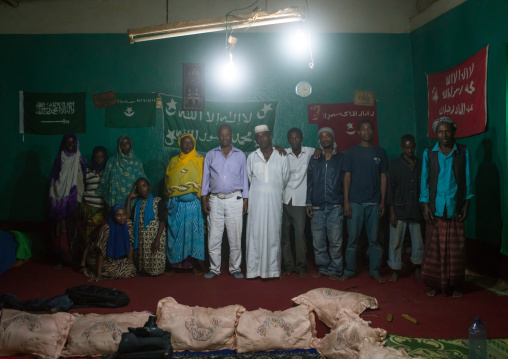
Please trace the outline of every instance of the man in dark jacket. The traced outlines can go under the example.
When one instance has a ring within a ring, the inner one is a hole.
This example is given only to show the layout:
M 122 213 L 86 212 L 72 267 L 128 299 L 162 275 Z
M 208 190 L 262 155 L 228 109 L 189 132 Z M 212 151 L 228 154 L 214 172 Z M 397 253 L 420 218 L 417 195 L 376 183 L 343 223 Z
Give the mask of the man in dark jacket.
M 310 158 L 307 174 L 307 188 L 306 211 L 311 220 L 311 227 L 316 264 L 318 271 L 313 277 L 318 278 L 324 275 L 335 281 L 343 274 L 342 240 L 343 236 L 343 217 L 342 170 L 343 154 L 336 151 L 336 145 L 334 141 L 334 131 L 330 128 L 326 127 L 319 130 L 319 141 L 323 151 L 319 158 Z M 327 247 L 327 237 L 329 243 Z
M 415 275 L 416 279 L 420 279 L 420 270 L 423 253 L 423 242 L 421 232 L 420 222 L 422 218 L 419 202 L 421 171 L 421 160 L 415 156 L 415 151 L 416 145 L 414 137 L 410 133 L 401 137 L 401 148 L 403 152 L 400 157 L 391 164 L 388 179 L 388 185 L 387 204 L 390 209 L 390 230 L 389 257 L 388 264 L 393 273 L 390 280 L 394 282 L 398 280 L 400 271 L 402 267 L 401 255 L 406 229 L 408 228 L 411 236 L 412 248 L 410 261 L 415 265 Z

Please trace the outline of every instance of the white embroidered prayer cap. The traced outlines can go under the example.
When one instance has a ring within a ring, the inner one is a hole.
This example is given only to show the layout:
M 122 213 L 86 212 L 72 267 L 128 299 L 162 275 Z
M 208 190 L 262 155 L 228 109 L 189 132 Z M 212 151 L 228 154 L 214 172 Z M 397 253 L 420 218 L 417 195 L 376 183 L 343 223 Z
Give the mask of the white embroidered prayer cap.
M 268 126 L 263 124 L 264 125 L 259 125 L 255 127 L 255 134 L 262 132 L 269 132 L 269 130 Z
M 451 125 L 454 130 L 456 130 L 456 126 L 457 127 L 455 123 L 451 118 L 445 116 L 443 117 L 438 118 L 433 122 L 432 127 L 433 130 L 436 134 L 437 128 L 437 126 L 442 123 L 447 123 Z

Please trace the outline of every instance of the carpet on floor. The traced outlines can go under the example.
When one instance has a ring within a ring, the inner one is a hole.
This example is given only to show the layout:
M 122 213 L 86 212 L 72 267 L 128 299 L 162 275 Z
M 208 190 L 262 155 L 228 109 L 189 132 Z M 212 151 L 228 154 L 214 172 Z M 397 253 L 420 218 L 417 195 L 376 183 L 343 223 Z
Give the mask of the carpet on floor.
M 481 275 L 471 271 L 466 271 L 466 281 L 470 282 L 479 287 L 486 289 L 495 294 L 501 296 L 508 296 L 508 282 L 501 279 L 493 278 Z
M 212 352 L 182 352 L 174 353 L 172 358 L 177 359 L 205 359 L 203 358 L 212 359 L 210 358 L 217 359 L 303 359 L 307 358 L 312 359 L 319 359 L 324 358 L 314 349 L 310 349 L 308 350 L 278 351 L 266 352 L 244 353 L 240 354 L 233 351 L 227 350 Z
M 404 349 L 410 357 L 416 357 L 440 359 L 468 359 L 468 339 L 439 339 L 411 338 L 394 335 L 388 335 L 386 339 L 386 346 L 396 349 Z M 323 357 L 314 349 L 304 350 L 281 351 L 246 353 L 240 354 L 230 350 L 226 350 L 207 352 L 177 352 L 173 354 L 173 359 L 284 359 L 322 359 Z M 492 359 L 504 359 L 508 358 L 508 339 L 491 339 L 487 341 L 487 358 Z M 96 357 L 68 358 L 71 359 L 114 359 L 113 355 Z M 7 359 L 38 359 L 34 356 L 4 357 Z
M 402 271 L 399 281 L 380 284 L 369 277 L 368 268 L 359 268 L 357 276 L 346 281 L 333 281 L 326 277 L 311 278 L 316 268 L 309 266 L 309 277 L 300 279 L 298 275 L 284 276 L 281 280 L 235 279 L 227 271 L 227 266 L 223 266 L 222 274 L 212 279 L 206 279 L 188 272 L 184 272 L 156 277 L 137 277 L 120 280 L 105 280 L 95 284 L 124 291 L 130 296 L 129 306 L 114 309 L 98 308 L 72 309 L 73 313 L 96 313 L 103 314 L 145 310 L 155 313 L 159 299 L 170 296 L 183 305 L 216 308 L 240 303 L 249 311 L 261 308 L 273 311 L 289 309 L 293 304 L 290 299 L 316 288 L 330 288 L 342 291 L 356 292 L 377 298 L 379 309 L 366 311 L 362 315 L 363 319 L 371 322 L 371 327 L 384 329 L 391 334 L 416 338 L 464 339 L 468 337 L 468 329 L 477 315 L 486 322 L 488 337 L 492 339 L 507 339 L 506 321 L 508 314 L 508 296 L 499 296 L 470 282 L 466 285 L 464 298 L 454 298 L 441 295 L 429 297 L 425 294 L 427 287 L 414 279 L 411 271 Z M 13 268 L 0 275 L 0 293 L 12 293 L 22 300 L 57 296 L 63 294 L 67 288 L 89 283 L 85 277 L 71 267 L 64 267 L 57 271 L 53 262 L 45 260 L 34 260 Z M 322 338 L 329 330 L 318 319 L 318 337 Z M 419 324 L 414 324 L 400 316 L 407 314 L 419 320 Z M 393 321 L 387 322 L 387 314 L 393 314 Z M 387 278 L 389 273 L 383 273 Z
M 267 352 L 244 353 L 240 354 L 230 350 L 226 350 L 206 352 L 174 352 L 172 358 L 175 359 L 325 359 L 314 349 L 309 349 L 307 350 L 275 351 Z M 101 356 L 95 357 L 95 356 L 67 358 L 65 359 L 116 359 L 116 355 L 109 355 L 105 356 Z M 5 359 L 40 359 L 36 356 L 10 356 L 1 358 Z
M 402 348 L 412 357 L 417 357 L 443 359 L 468 359 L 468 339 L 439 339 L 411 338 L 394 335 L 388 335 L 386 341 L 386 346 L 398 349 Z M 492 359 L 504 359 L 508 358 L 508 339 L 489 339 L 487 342 L 487 358 Z

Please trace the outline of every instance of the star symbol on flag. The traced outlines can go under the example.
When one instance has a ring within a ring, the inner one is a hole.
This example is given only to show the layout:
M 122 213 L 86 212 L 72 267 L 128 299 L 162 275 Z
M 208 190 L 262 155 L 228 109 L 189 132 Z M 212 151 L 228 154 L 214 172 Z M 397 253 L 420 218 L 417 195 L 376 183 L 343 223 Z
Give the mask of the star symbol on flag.
M 175 130 L 172 131 L 168 129 L 167 134 L 165 137 L 167 138 L 166 142 L 168 145 L 172 145 L 175 140 L 177 139 L 175 135 Z
M 346 133 L 351 136 L 352 134 L 353 136 L 356 132 L 353 127 L 353 124 L 350 122 L 346 124 L 347 126 Z
M 263 111 L 266 116 L 266 114 L 267 112 L 271 110 L 272 110 L 271 104 L 264 104 L 264 106 L 262 110 L 260 111 Z
M 168 107 L 167 109 L 169 110 L 172 109 L 176 110 L 176 103 L 177 105 L 176 100 L 175 102 L 173 98 L 172 97 L 170 102 L 166 103 Z
M 132 117 L 135 113 L 132 109 L 132 107 L 127 107 L 126 111 L 124 111 L 124 114 L 128 117 Z

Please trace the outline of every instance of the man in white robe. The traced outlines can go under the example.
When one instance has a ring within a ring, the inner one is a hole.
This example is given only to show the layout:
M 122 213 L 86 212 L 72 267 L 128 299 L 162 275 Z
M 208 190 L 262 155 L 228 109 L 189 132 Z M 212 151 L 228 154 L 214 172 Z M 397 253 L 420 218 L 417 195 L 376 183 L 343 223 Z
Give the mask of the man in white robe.
M 248 213 L 246 243 L 247 278 L 276 278 L 281 276 L 281 228 L 283 208 L 283 192 L 289 180 L 289 158 L 278 153 L 272 146 L 272 136 L 266 124 L 255 127 L 255 139 L 260 148 L 247 157 L 247 172 L 250 185 L 250 198 L 248 206 Z

